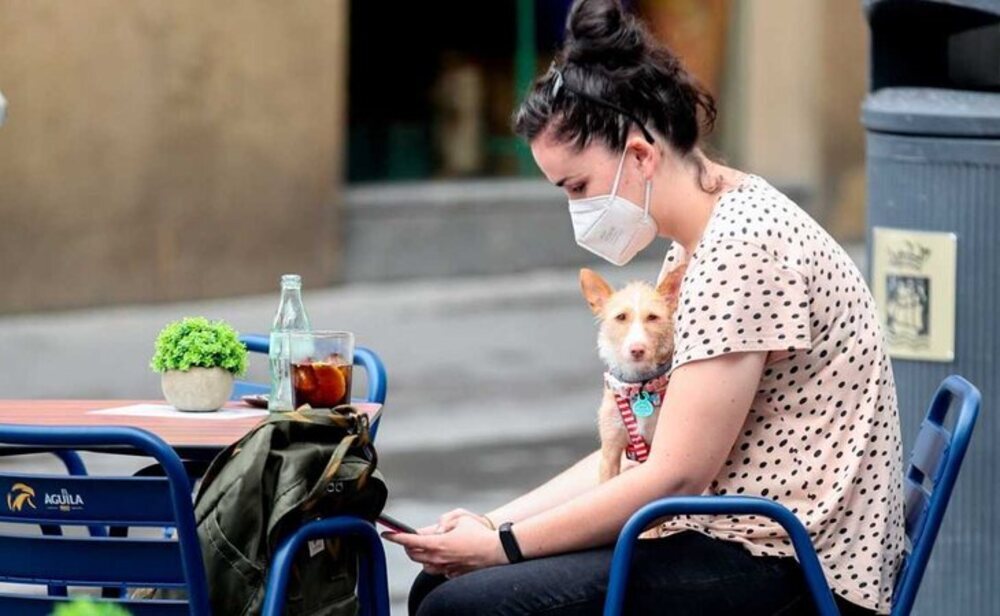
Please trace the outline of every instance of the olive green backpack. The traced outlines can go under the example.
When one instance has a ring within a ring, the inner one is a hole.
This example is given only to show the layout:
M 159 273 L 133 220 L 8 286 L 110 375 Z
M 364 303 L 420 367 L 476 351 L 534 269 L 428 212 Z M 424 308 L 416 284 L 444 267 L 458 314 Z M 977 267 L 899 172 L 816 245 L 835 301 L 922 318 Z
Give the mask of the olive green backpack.
M 348 513 L 374 522 L 385 504 L 388 490 L 380 473 L 376 470 L 377 456 L 369 437 L 368 417 L 348 405 L 332 410 L 305 410 L 271 415 L 213 460 L 200 484 L 195 505 L 195 515 L 209 586 L 213 613 L 228 616 L 260 613 L 271 556 L 284 538 L 311 520 Z M 356 594 L 358 544 L 351 538 L 327 539 L 323 545 L 313 543 L 297 555 L 290 580 L 285 615 L 355 615 L 359 609 Z

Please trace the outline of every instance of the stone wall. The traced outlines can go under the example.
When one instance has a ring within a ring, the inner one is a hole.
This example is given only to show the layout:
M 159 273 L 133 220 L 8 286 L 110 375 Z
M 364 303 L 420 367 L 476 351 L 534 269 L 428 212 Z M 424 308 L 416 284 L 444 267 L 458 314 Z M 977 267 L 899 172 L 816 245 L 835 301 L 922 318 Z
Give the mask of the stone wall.
M 347 43 L 347 1 L 341 0 L 302 2 L 170 0 L 0 0 L 0 87 L 9 99 L 8 123 L 0 130 L 0 312 L 221 296 L 275 289 L 281 272 L 299 271 L 310 285 L 330 284 L 338 276 L 337 204 L 341 178 Z

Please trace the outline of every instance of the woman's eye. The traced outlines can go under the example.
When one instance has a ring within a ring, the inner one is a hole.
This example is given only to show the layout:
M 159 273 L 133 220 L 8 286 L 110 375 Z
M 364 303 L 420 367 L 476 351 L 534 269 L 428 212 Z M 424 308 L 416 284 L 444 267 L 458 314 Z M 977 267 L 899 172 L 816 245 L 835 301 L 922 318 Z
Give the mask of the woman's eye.
M 582 183 L 569 187 L 570 192 L 575 195 L 580 195 L 584 194 L 586 187 L 586 183 Z
M 620 322 L 624 322 L 628 316 L 624 313 L 620 313 L 615 316 L 615 320 Z
M 658 315 L 654 314 L 651 314 L 647 315 L 646 320 L 648 322 L 654 322 L 659 320 L 660 318 Z

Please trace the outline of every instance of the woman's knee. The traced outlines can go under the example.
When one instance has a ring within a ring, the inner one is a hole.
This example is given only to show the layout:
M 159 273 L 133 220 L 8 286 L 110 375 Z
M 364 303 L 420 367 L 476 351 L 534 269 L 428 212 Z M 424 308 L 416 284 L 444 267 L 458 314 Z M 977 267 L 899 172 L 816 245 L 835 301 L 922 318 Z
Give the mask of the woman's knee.
M 481 584 L 475 571 L 449 580 L 442 576 L 430 575 L 421 572 L 412 585 L 408 604 L 410 616 L 444 616 L 478 614 L 486 613 L 490 606 L 494 604 L 496 598 L 491 595 L 489 587 Z
M 415 616 L 427 595 L 436 588 L 448 580 L 442 575 L 432 575 L 422 571 L 417 575 L 412 584 L 408 597 L 408 612 L 410 616 Z

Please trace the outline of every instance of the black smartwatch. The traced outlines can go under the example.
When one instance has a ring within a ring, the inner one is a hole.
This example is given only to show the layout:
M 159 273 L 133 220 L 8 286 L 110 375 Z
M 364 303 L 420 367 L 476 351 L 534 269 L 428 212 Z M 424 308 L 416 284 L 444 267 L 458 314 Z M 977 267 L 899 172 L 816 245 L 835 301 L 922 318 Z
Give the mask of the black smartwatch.
M 498 530 L 501 543 L 506 556 L 510 563 L 515 563 L 523 561 L 524 557 L 515 537 L 512 532 L 512 522 L 505 522 L 500 525 Z

